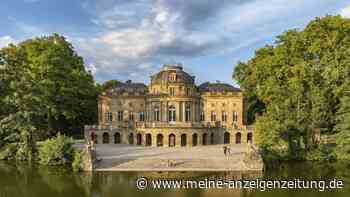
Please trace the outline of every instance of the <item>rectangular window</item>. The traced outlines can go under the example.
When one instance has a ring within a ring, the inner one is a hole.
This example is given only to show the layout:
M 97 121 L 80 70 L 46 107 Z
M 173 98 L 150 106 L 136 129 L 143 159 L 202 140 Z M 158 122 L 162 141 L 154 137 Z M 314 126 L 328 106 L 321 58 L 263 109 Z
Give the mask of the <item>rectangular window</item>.
M 160 121 L 160 113 L 159 108 L 157 105 L 154 109 L 154 121 Z
M 225 111 L 223 111 L 222 114 L 222 121 L 225 122 L 227 121 L 227 115 Z
M 203 110 L 200 114 L 200 119 L 201 121 L 205 121 L 205 116 Z
M 237 122 L 238 118 L 238 115 L 236 111 L 234 111 L 233 114 L 233 122 Z
M 191 92 L 190 88 L 186 88 L 186 96 L 189 96 Z
M 118 111 L 118 121 L 123 121 L 123 111 Z
M 133 121 L 134 120 L 134 116 L 133 112 L 129 112 L 129 121 Z
M 106 120 L 110 122 L 113 120 L 113 116 L 111 112 L 106 112 Z
M 190 106 L 186 106 L 185 113 L 185 121 L 191 121 L 191 110 Z
M 140 115 L 139 120 L 141 121 L 145 121 L 145 116 L 144 112 L 140 112 Z
M 216 114 L 213 110 L 211 113 L 211 120 L 212 122 L 216 121 Z
M 170 96 L 174 96 L 175 94 L 175 88 L 174 87 L 170 87 L 170 91 L 169 89 L 170 93 Z

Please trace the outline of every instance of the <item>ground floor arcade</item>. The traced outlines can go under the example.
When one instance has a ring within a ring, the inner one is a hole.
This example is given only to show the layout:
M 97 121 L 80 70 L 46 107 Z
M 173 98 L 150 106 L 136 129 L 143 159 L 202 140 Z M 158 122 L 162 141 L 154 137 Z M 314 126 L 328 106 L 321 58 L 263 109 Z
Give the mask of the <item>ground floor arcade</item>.
M 101 130 L 93 130 L 85 131 L 85 135 L 86 139 L 92 140 L 98 144 L 127 144 L 144 146 L 163 147 L 177 147 L 196 146 L 203 145 L 226 144 L 243 144 L 253 142 L 253 134 L 251 131 L 241 130 L 235 130 L 229 131 L 222 129 L 213 129 L 209 130 L 197 129 L 182 129 L 177 129 L 165 130 L 155 130 L 143 129 L 134 131 L 123 129 Z

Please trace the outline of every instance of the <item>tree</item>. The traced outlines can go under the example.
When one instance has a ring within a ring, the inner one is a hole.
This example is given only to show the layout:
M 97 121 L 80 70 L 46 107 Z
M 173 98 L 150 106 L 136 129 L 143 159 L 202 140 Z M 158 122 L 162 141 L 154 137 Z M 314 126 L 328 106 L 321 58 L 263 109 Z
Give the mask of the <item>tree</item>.
M 71 134 L 70 131 L 74 128 L 82 128 L 84 124 L 90 124 L 96 121 L 97 117 L 97 92 L 93 78 L 91 74 L 85 70 L 83 59 L 74 50 L 72 45 L 62 36 L 55 34 L 51 36 L 36 38 L 27 40 L 16 45 L 11 45 L 0 50 L 0 68 L 1 72 L 0 81 L 1 94 L 0 101 L 1 106 L 0 113 L 0 142 L 11 141 L 21 139 L 23 145 L 28 140 L 43 138 L 56 134 L 59 131 Z
M 337 123 L 335 128 L 338 132 L 336 138 L 336 142 L 337 146 L 336 151 L 337 158 L 341 159 L 345 159 L 349 160 L 350 158 L 350 96 L 348 91 L 341 99 L 339 110 L 337 111 L 336 116 Z
M 281 125 L 280 136 L 289 145 L 289 153 L 294 157 L 302 156 L 306 152 L 318 146 L 317 136 L 323 134 L 331 134 L 335 132 L 334 128 L 336 124 L 335 116 L 336 110 L 335 106 L 339 105 L 339 99 L 349 85 L 350 63 L 350 20 L 338 16 L 327 16 L 311 21 L 304 30 L 291 29 L 278 36 L 274 45 L 268 45 L 257 50 L 253 58 L 246 62 L 239 62 L 234 71 L 233 77 L 239 84 L 247 97 L 248 104 L 253 110 L 248 110 L 248 119 L 252 124 L 257 114 L 272 118 Z

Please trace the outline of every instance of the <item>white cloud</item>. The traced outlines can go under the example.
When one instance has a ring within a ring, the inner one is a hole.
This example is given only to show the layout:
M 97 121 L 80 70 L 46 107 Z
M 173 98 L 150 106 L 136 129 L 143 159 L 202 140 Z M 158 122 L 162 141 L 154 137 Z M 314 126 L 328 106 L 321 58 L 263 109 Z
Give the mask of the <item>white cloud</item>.
M 91 72 L 93 75 L 96 74 L 97 70 L 96 66 L 92 63 L 91 63 L 86 66 L 87 70 Z
M 15 39 L 10 36 L 7 35 L 5 36 L 0 37 L 0 48 L 5 47 L 9 44 L 12 43 L 16 43 Z
M 340 15 L 346 18 L 350 18 L 350 6 L 349 6 L 347 7 L 346 7 L 342 9 L 341 8 Z
M 306 22 L 321 14 L 326 14 L 332 2 L 313 0 L 308 1 L 300 0 L 291 1 L 287 0 L 223 0 L 218 3 L 214 1 L 193 0 L 189 1 L 171 0 L 155 0 L 151 1 L 137 0 L 123 1 L 116 3 L 110 0 L 96 2 L 95 7 L 84 3 L 84 8 L 93 12 L 94 16 L 91 20 L 100 31 L 91 37 L 76 39 L 75 44 L 85 57 L 95 65 L 97 79 L 124 77 L 125 79 L 130 77 L 134 79 L 138 77 L 141 82 L 149 77 L 144 74 L 155 70 L 160 64 L 206 55 L 216 55 L 224 53 L 232 53 L 275 36 L 290 28 L 300 27 Z M 290 26 L 293 22 L 299 26 Z M 318 9 L 314 8 L 316 3 Z

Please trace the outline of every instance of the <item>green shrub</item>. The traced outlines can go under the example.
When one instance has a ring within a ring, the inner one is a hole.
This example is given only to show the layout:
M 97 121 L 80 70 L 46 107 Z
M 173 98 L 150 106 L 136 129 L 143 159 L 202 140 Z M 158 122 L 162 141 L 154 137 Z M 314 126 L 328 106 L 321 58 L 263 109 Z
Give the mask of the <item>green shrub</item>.
M 44 165 L 61 165 L 72 162 L 73 150 L 72 146 L 73 142 L 72 138 L 70 138 L 64 135 L 58 134 L 57 136 L 52 138 L 48 139 L 41 143 L 41 145 L 39 148 L 39 162 Z
M 82 171 L 84 168 L 84 152 L 80 150 L 74 150 L 72 166 L 73 171 L 78 172 L 78 171 Z
M 14 159 L 17 151 L 17 144 L 13 143 L 6 145 L 0 149 L 0 160 L 9 160 Z

